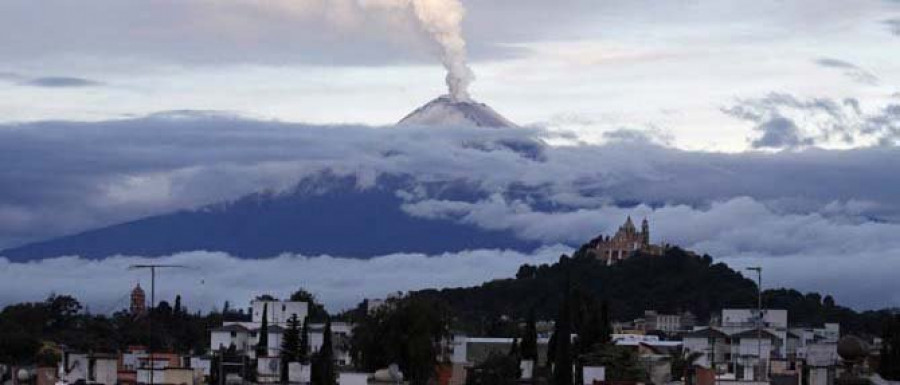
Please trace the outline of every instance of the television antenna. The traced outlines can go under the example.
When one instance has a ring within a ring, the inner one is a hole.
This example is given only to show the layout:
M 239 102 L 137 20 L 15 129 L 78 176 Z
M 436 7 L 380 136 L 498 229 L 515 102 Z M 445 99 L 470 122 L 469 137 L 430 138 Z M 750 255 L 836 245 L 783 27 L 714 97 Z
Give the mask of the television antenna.
M 151 297 L 148 321 L 149 333 L 149 339 L 148 343 L 149 355 L 148 359 L 149 363 L 149 385 L 154 385 L 154 379 L 155 365 L 153 351 L 153 312 L 155 305 L 155 285 L 156 269 L 188 269 L 188 266 L 171 264 L 137 264 L 129 266 L 128 270 L 150 270 L 151 274 Z

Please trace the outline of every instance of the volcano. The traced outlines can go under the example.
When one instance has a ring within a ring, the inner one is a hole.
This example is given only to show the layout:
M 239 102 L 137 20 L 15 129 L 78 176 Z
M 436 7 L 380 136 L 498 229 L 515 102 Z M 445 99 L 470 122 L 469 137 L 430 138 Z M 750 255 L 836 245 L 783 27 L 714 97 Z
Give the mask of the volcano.
M 516 125 L 485 104 L 472 101 L 454 101 L 448 94 L 435 99 L 420 107 L 399 121 L 398 125 L 452 126 L 469 126 L 505 128 L 518 127 Z

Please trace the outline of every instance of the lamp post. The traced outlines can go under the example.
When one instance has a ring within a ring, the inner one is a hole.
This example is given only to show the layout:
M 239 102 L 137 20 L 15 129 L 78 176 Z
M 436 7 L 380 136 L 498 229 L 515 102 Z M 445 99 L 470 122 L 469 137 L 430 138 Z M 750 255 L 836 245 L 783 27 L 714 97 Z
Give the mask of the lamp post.
M 758 277 L 757 285 L 758 291 L 758 300 L 757 327 L 758 363 L 757 368 L 759 377 L 765 377 L 765 371 L 763 370 L 761 349 L 762 331 L 763 316 L 762 309 L 761 284 L 761 277 L 762 267 L 758 266 L 753 267 L 748 267 L 747 270 L 756 272 Z

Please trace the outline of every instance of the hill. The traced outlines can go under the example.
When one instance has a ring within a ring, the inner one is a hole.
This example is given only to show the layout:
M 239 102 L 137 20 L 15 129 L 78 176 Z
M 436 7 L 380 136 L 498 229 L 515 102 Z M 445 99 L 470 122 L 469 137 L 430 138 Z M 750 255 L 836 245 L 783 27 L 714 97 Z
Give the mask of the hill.
M 665 313 L 689 311 L 696 315 L 700 321 L 707 321 L 710 315 L 724 308 L 755 308 L 757 299 L 756 284 L 721 262 L 716 263 L 709 255 L 698 256 L 678 248 L 671 248 L 662 256 L 636 255 L 611 267 L 586 255 L 584 246 L 571 257 L 564 255 L 553 265 L 521 266 L 515 278 L 491 281 L 476 287 L 418 291 L 413 294 L 442 302 L 449 306 L 456 318 L 458 328 L 476 334 L 488 334 L 498 319 L 507 318 L 523 320 L 532 307 L 539 319 L 551 320 L 556 316 L 567 276 L 571 279 L 573 291 L 609 302 L 612 319 L 622 321 L 642 317 L 644 310 L 655 310 Z M 844 331 L 867 335 L 877 335 L 889 310 L 860 312 L 836 305 L 831 297 L 813 293 L 804 294 L 792 289 L 764 290 L 763 301 L 766 308 L 788 309 L 791 324 L 820 325 L 824 322 L 840 322 Z
M 529 251 L 540 245 L 518 239 L 511 232 L 486 230 L 449 221 L 425 219 L 411 216 L 402 210 L 403 201 L 396 191 L 412 189 L 414 181 L 405 176 L 385 175 L 378 178 L 372 187 L 360 188 L 357 178 L 326 173 L 305 179 L 290 191 L 279 193 L 256 193 L 231 202 L 156 216 L 1 251 L 0 255 L 17 262 L 67 255 L 79 255 L 93 260 L 115 255 L 161 256 L 185 251 L 202 250 L 226 252 L 242 258 L 259 258 L 272 257 L 287 252 L 315 255 L 326 254 L 343 257 L 366 258 L 398 252 L 418 252 L 432 254 L 482 248 L 496 248 Z M 414 187 L 428 189 L 431 197 L 474 198 L 480 193 L 463 183 L 444 182 L 428 184 L 416 183 Z

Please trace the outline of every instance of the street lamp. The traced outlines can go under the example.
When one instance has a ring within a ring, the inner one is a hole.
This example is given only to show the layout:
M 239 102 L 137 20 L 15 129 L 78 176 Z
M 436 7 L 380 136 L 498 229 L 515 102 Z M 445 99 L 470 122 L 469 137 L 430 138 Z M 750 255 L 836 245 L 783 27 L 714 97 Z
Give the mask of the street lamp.
M 764 377 L 765 375 L 762 364 L 763 361 L 761 352 L 762 328 L 763 317 L 762 308 L 761 285 L 761 277 L 762 267 L 758 266 L 745 268 L 748 270 L 756 272 L 758 277 L 757 285 L 758 293 L 758 300 L 757 327 L 758 362 L 757 369 L 760 377 Z

